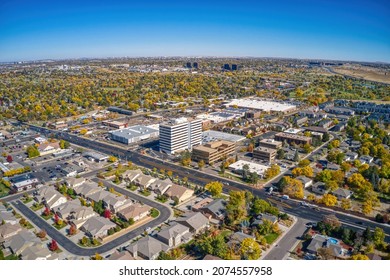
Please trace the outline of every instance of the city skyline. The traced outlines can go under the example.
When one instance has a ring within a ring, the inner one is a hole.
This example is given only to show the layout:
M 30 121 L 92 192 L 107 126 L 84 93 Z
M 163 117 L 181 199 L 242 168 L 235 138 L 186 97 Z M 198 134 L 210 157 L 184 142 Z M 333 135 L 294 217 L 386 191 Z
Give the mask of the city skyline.
M 112 1 L 108 4 L 101 1 L 84 1 L 81 5 L 72 0 L 66 3 L 51 3 L 42 0 L 39 4 L 22 1 L 2 2 L 0 10 L 0 61 L 5 62 L 27 60 L 118 57 L 208 56 L 227 57 L 264 57 L 361 61 L 374 62 L 390 62 L 390 34 L 389 3 L 385 1 L 344 1 L 340 3 L 333 1 L 321 1 L 314 3 L 307 1 L 297 1 L 293 4 L 283 1 L 276 3 L 260 3 L 253 1 L 245 1 L 238 4 L 232 1 L 207 3 L 203 1 L 189 4 L 172 1 L 163 4 L 156 1 L 145 3 L 125 3 L 121 1 Z

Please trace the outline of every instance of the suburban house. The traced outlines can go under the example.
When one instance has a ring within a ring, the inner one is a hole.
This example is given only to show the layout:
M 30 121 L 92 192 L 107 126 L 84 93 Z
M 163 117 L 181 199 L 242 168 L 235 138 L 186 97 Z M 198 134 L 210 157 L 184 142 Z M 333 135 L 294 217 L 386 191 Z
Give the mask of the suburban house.
M 141 175 L 143 175 L 142 171 L 137 169 L 138 170 L 127 170 L 121 175 L 124 180 L 129 182 L 133 182 L 135 179 Z
M 68 219 L 71 214 L 78 208 L 81 206 L 79 201 L 77 200 L 71 200 L 73 201 L 68 201 L 62 204 L 57 207 L 53 208 L 53 211 L 56 212 L 59 217 L 63 219 Z
M 133 183 L 138 186 L 142 189 L 144 189 L 148 188 L 151 184 L 157 180 L 157 179 L 151 176 L 147 175 L 141 174 L 134 179 Z
M 1 244 L 8 240 L 13 236 L 17 234 L 23 230 L 19 224 L 14 224 L 6 223 L 1 225 L 0 226 L 0 244 Z
M 366 155 L 362 155 L 359 159 L 362 164 L 371 164 L 374 158 L 370 156 Z
M 46 207 L 50 209 L 54 209 L 60 205 L 65 203 L 67 201 L 66 197 L 61 194 L 57 191 L 51 186 L 47 186 L 38 190 L 38 192 L 36 196 L 35 195 L 35 200 L 39 203 L 44 203 Z
M 116 251 L 108 257 L 107 260 L 134 260 L 135 258 L 127 251 L 122 251 L 120 252 Z
M 103 200 L 106 196 L 110 194 L 109 192 L 105 191 L 100 188 L 100 190 L 91 194 L 84 196 L 90 201 L 92 201 L 96 203 L 100 201 L 101 200 Z
M 38 145 L 38 148 L 37 148 L 41 156 L 47 155 L 50 154 L 57 152 L 58 152 L 61 150 L 60 146 L 58 142 L 53 142 L 55 143 L 43 143 Z
M 220 220 L 220 221 L 224 219 L 225 215 L 226 207 L 226 201 L 222 199 L 216 199 L 205 206 L 199 209 L 201 213 L 203 213 L 206 217 L 210 217 L 210 216 L 215 219 Z
M 209 197 L 207 197 L 197 202 L 193 205 L 191 206 L 191 210 L 197 212 L 199 212 L 201 208 L 205 207 L 207 205 L 213 201 L 213 199 Z
M 183 216 L 176 219 L 176 222 L 185 226 L 189 228 L 191 233 L 196 234 L 205 230 L 209 225 L 209 220 L 202 213 L 198 212 L 188 212 L 183 215 Z
M 179 202 L 182 202 L 188 199 L 193 196 L 194 192 L 194 191 L 185 187 L 174 184 L 163 194 L 165 195 L 172 199 L 178 199 Z
M 73 189 L 75 189 L 79 187 L 86 182 L 85 178 L 79 177 L 81 178 L 69 178 L 66 182 L 67 186 Z
M 78 230 L 87 220 L 98 215 L 93 209 L 92 207 L 91 207 L 82 206 L 78 208 L 74 210 L 74 211 L 69 218 L 69 219 L 73 225 L 74 224 Z
M 305 189 L 309 187 L 313 184 L 313 180 L 305 176 L 301 175 L 302 176 L 298 176 L 296 179 L 302 182 L 303 185 Z
M 345 160 L 348 161 L 356 160 L 358 157 L 358 153 L 352 152 L 347 152 L 345 155 Z
M 75 188 L 74 190 L 77 195 L 79 195 L 84 198 L 88 198 L 89 197 L 93 194 L 102 191 L 102 187 L 101 189 L 97 184 L 85 183 Z
M 126 249 L 127 250 L 131 253 L 134 258 L 140 257 L 144 259 L 150 260 L 154 260 L 158 258 L 159 253 L 163 251 L 164 252 L 168 251 L 169 247 L 163 243 L 156 239 L 150 236 L 147 236 L 140 239 L 136 242 L 128 246 Z
M 102 238 L 106 236 L 107 236 L 108 230 L 115 227 L 117 225 L 116 224 L 105 218 L 98 216 L 94 216 L 89 219 L 82 225 L 81 230 L 85 232 L 89 237 L 94 238 Z
M 18 220 L 16 218 L 12 213 L 13 212 L 0 212 L 0 222 L 1 224 L 4 220 L 4 223 L 8 224 L 12 224 L 13 225 L 18 224 Z
M 338 188 L 338 189 L 332 192 L 332 194 L 336 196 L 339 199 L 348 199 L 352 196 L 353 192 L 349 190 L 342 188 Z
M 343 248 L 336 239 L 332 238 L 332 242 L 331 243 L 331 238 L 317 234 L 313 237 L 311 241 L 307 248 L 307 252 L 311 254 L 316 255 L 318 250 L 321 248 L 329 248 L 331 253 L 333 257 L 338 258 L 345 258 L 345 257 L 347 253 L 346 249 Z
M 150 211 L 152 208 L 149 206 L 145 204 L 135 203 L 125 208 L 121 209 L 117 212 L 117 215 L 124 220 L 129 221 L 127 220 L 132 219 L 135 221 L 141 220 L 143 218 L 149 215 Z
M 157 234 L 156 238 L 170 247 L 175 247 L 183 243 L 185 243 L 189 241 L 192 237 L 192 235 L 189 228 L 181 224 L 175 223 L 168 227 L 163 229 L 159 232 Z
M 335 171 L 340 170 L 340 165 L 333 163 L 328 163 L 327 168 L 329 170 Z
M 236 252 L 238 252 L 241 247 L 241 244 L 243 240 L 249 238 L 255 240 L 255 237 L 251 235 L 246 234 L 242 232 L 234 232 L 234 233 L 230 235 L 229 240 L 227 243 L 230 248 L 234 248 L 232 249 Z
M 172 181 L 168 178 L 164 180 L 158 179 L 154 182 L 151 185 L 150 183 L 149 189 L 159 195 L 163 195 L 169 188 L 170 187 L 173 185 Z
M 269 221 L 273 224 L 277 223 L 278 221 L 278 217 L 268 214 L 265 213 L 258 215 L 254 221 L 252 222 L 251 227 L 260 225 L 264 223 L 264 220 L 268 220 Z
M 327 240 L 324 236 L 319 235 L 315 235 L 317 236 L 314 236 L 307 247 L 307 252 L 311 254 L 316 255 L 319 248 L 323 248 L 326 244 Z
M 4 242 L 3 246 L 6 250 L 8 248 L 12 253 L 16 255 L 20 255 L 26 248 L 30 247 L 35 244 L 41 244 L 41 240 L 37 237 L 36 238 L 35 234 L 30 231 L 26 230 L 23 230 L 9 238 L 8 240 Z
M 102 199 L 104 207 L 108 209 L 113 213 L 115 213 L 120 209 L 125 208 L 131 205 L 132 203 L 132 201 L 128 199 L 127 199 L 123 196 L 119 196 L 112 193 L 108 192 L 108 194 Z
M 325 185 L 326 184 L 322 182 L 318 182 L 316 183 L 312 186 L 312 190 L 314 193 L 322 195 L 327 193 L 328 191 Z
M 56 253 L 51 252 L 47 247 L 42 244 L 33 244 L 32 246 L 28 247 L 21 252 L 20 256 L 22 260 L 58 260 L 58 254 Z

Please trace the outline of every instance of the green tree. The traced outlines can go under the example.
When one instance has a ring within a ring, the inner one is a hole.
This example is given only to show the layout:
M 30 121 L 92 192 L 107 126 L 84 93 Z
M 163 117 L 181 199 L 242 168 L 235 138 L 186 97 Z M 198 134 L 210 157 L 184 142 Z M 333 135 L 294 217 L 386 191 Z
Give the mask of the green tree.
M 40 156 L 40 154 L 37 148 L 33 145 L 32 145 L 28 147 L 27 148 L 27 153 L 29 158 L 32 158 Z
M 241 259 L 248 260 L 256 260 L 260 258 L 262 252 L 260 246 L 256 241 L 251 238 L 245 238 L 241 243 L 240 251 Z
M 227 223 L 230 224 L 236 224 L 238 223 L 247 216 L 246 199 L 245 192 L 243 191 L 231 191 L 229 194 L 229 200 L 226 206 L 227 219 Z
M 205 189 L 209 191 L 213 197 L 218 196 L 222 193 L 223 187 L 222 183 L 221 183 L 217 181 L 213 181 L 205 185 Z

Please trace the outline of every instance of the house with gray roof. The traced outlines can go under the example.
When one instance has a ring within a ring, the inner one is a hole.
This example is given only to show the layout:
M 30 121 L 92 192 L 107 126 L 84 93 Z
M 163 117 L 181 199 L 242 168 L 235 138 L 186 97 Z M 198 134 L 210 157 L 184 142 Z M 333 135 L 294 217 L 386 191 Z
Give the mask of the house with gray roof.
M 6 250 L 8 247 L 12 253 L 16 255 L 20 255 L 25 249 L 34 245 L 35 244 L 41 244 L 41 240 L 37 237 L 31 232 L 27 230 L 23 230 L 11 237 L 6 241 L 4 242 L 3 246 Z
M 53 211 L 57 213 L 60 218 L 64 219 L 68 219 L 71 214 L 78 208 L 81 206 L 79 200 L 70 200 L 72 201 L 68 201 L 54 208 Z
M 334 195 L 339 199 L 348 199 L 352 196 L 353 192 L 349 190 L 342 188 L 338 188 L 337 190 L 333 191 L 332 192 L 333 196 Z
M 51 252 L 47 247 L 42 244 L 37 243 L 23 250 L 20 254 L 21 259 L 24 260 L 58 260 L 58 254 Z
M 183 216 L 176 219 L 176 222 L 190 228 L 190 232 L 194 234 L 198 234 L 200 232 L 204 231 L 209 225 L 209 219 L 199 212 L 188 212 L 183 215 Z
M 327 239 L 327 238 L 323 236 L 319 235 L 315 235 L 310 242 L 306 249 L 308 253 L 316 255 L 318 250 L 319 249 L 324 247 L 325 245 L 326 247 Z
M 142 174 L 138 176 L 137 176 L 133 182 L 135 184 L 141 188 L 141 189 L 145 189 L 149 187 L 152 183 L 156 181 L 157 179 L 151 176 Z
M 158 179 L 151 184 L 150 184 L 148 188 L 152 191 L 159 195 L 163 195 L 173 184 L 172 181 L 168 178 L 167 178 L 164 180 Z
M 140 239 L 126 248 L 132 255 L 135 259 L 136 258 L 140 257 L 147 260 L 156 260 L 160 252 L 165 252 L 169 250 L 169 246 L 158 240 L 150 236 L 147 236 Z
M 96 203 L 100 201 L 101 200 L 103 201 L 104 198 L 110 194 L 109 192 L 105 191 L 100 188 L 100 191 L 96 192 L 95 192 L 92 194 L 86 196 L 86 198 L 90 201 L 94 201 Z
M 18 223 L 18 221 L 14 215 L 13 216 L 12 212 L 0 212 L 0 222 L 1 224 L 4 220 L 4 222 L 7 223 L 14 225 Z
M 1 244 L 8 240 L 13 236 L 17 234 L 22 231 L 22 227 L 18 224 L 14 224 L 6 223 L 0 225 L 0 244 Z
M 108 257 L 107 260 L 135 260 L 135 258 L 127 251 L 122 251 L 120 252 L 116 251 Z
M 97 216 L 99 215 L 95 212 L 94 211 L 92 207 L 80 206 L 74 210 L 69 218 L 70 222 L 75 225 L 78 229 L 89 219 L 93 217 Z
M 149 215 L 150 211 L 153 208 L 145 204 L 135 203 L 125 208 L 121 209 L 117 212 L 118 217 L 122 218 L 124 220 L 129 221 L 129 219 L 134 219 L 132 220 L 136 221 L 140 220 Z
M 216 199 L 203 207 L 199 209 L 206 217 L 208 216 L 218 220 L 222 220 L 225 218 L 226 206 L 226 201 L 222 199 Z
M 189 241 L 192 237 L 192 235 L 189 228 L 183 225 L 178 223 L 175 223 L 164 229 L 157 233 L 156 238 L 170 247 L 175 247 L 183 243 L 185 243 Z
M 132 182 L 138 177 L 141 175 L 143 175 L 143 173 L 142 171 L 137 169 L 138 170 L 126 170 L 123 174 L 122 172 L 121 176 L 124 180 L 128 182 Z
M 89 219 L 82 225 L 81 230 L 85 232 L 89 237 L 94 238 L 102 238 L 106 236 L 107 236 L 108 230 L 115 227 L 117 225 L 108 219 L 98 216 L 94 216 Z
M 125 208 L 133 204 L 131 200 L 125 198 L 124 196 L 120 195 L 121 196 L 108 192 L 108 194 L 102 199 L 104 207 L 108 209 L 113 213 L 115 213 L 119 210 L 123 208 Z
M 304 187 L 304 188 L 308 188 L 309 187 L 313 184 L 313 180 L 303 175 L 299 176 L 296 179 L 302 182 L 302 183 Z
M 315 183 L 312 187 L 312 190 L 314 193 L 322 195 L 328 193 L 328 191 L 326 187 L 325 183 L 321 182 L 319 182 Z
M 103 190 L 103 189 L 96 184 L 92 182 L 88 182 L 79 186 L 74 189 L 76 194 L 79 195 L 84 198 L 88 198 L 92 195 Z
M 66 180 L 66 182 L 67 186 L 73 189 L 74 189 L 80 186 L 85 183 L 86 179 L 82 177 L 78 178 L 76 178 L 73 177 Z

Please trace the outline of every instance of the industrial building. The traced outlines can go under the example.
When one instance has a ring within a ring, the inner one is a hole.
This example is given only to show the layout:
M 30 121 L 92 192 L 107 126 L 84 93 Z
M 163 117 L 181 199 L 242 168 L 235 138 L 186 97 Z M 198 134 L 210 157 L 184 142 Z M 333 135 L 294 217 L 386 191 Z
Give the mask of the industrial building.
M 158 137 L 159 133 L 159 131 L 155 129 L 145 126 L 140 125 L 136 125 L 136 126 L 129 127 L 124 129 L 115 130 L 110 132 L 111 139 L 125 144 L 129 144 L 134 143 L 151 138 L 153 138 Z
M 268 166 L 255 163 L 247 161 L 241 160 L 238 161 L 230 165 L 229 166 L 229 170 L 233 172 L 238 174 L 242 174 L 243 169 L 244 165 L 247 165 L 249 168 L 249 172 L 252 173 L 257 173 L 261 179 L 264 175 L 265 171 L 269 168 Z
M 294 143 L 298 145 L 305 144 L 311 144 L 312 140 L 310 137 L 302 136 L 301 135 L 286 133 L 282 132 L 275 135 L 275 140 L 280 141 L 285 141 L 289 144 L 293 144 Z
M 187 150 L 185 149 L 191 150 L 193 146 L 202 145 L 202 122 L 200 119 L 196 119 L 178 118 L 159 125 L 160 144 L 160 151 L 169 154 L 173 154 L 179 151 Z
M 226 104 L 227 107 L 231 107 L 246 108 L 254 110 L 262 111 L 267 112 L 290 112 L 295 111 L 297 107 L 296 106 L 291 104 L 273 101 L 269 100 L 249 99 L 235 99 L 230 102 L 231 103 Z
M 253 150 L 253 158 L 270 162 L 273 162 L 276 156 L 276 154 L 277 150 L 260 146 Z
M 220 141 L 216 141 L 208 143 L 202 146 L 198 146 L 193 148 L 192 155 L 192 159 L 195 161 L 199 161 L 203 160 L 206 164 L 214 163 L 222 158 L 234 153 L 235 151 L 235 144 L 236 143 L 227 141 L 221 140 Z

